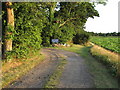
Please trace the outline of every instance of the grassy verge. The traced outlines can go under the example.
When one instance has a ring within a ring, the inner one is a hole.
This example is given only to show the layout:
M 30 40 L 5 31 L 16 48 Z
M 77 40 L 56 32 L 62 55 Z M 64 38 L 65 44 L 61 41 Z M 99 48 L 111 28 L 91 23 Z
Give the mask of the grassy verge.
M 36 52 L 33 56 L 33 53 L 29 58 L 23 59 L 15 59 L 17 60 L 13 59 L 11 61 L 5 62 L 2 63 L 2 87 L 5 87 L 11 83 L 15 80 L 19 78 L 23 75 L 25 74 L 31 69 L 44 60 L 44 56 L 40 54 L 40 51 Z
M 91 46 L 86 47 L 84 46 L 77 45 L 73 45 L 73 47 L 68 47 L 60 48 L 60 47 L 57 49 L 62 49 L 77 53 L 85 59 L 85 63 L 87 64 L 91 74 L 93 77 L 96 88 L 118 88 L 118 80 L 116 78 L 112 77 L 108 71 L 108 70 L 105 66 L 92 56 L 91 55 L 89 51 L 90 51 L 91 47 Z
M 46 84 L 45 84 L 44 88 L 57 88 L 57 86 L 59 83 L 60 75 L 61 77 L 64 67 L 64 66 L 67 62 L 67 60 L 63 59 L 61 59 L 58 65 L 56 70 L 55 71 L 50 77 Z
M 109 51 L 103 48 L 96 45 L 92 45 L 94 46 L 90 49 L 90 52 L 92 55 L 93 56 L 101 62 L 106 66 L 107 66 L 107 67 L 112 75 L 117 77 L 118 75 L 120 78 L 120 62 L 118 57 L 120 57 L 120 55 L 116 53 Z

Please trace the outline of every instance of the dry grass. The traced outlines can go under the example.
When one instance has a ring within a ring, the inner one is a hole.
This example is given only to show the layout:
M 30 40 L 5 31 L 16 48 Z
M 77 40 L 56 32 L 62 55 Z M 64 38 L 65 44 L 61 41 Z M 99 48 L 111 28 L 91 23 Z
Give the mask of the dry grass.
M 116 62 L 116 64 L 119 60 L 120 55 L 116 53 L 112 52 L 101 47 L 100 46 L 94 45 L 92 49 L 90 50 L 93 52 L 95 52 L 105 56 L 109 56 L 108 57 L 112 62 Z
M 2 62 L 2 73 L 3 73 L 13 68 L 19 67 L 21 65 L 27 62 L 24 61 L 28 59 L 29 61 L 32 60 L 36 60 L 38 56 L 34 56 L 34 54 L 30 54 L 29 56 L 31 56 L 29 58 L 15 59 L 15 58 L 8 61 L 7 62 L 5 61 Z
M 15 80 L 19 78 L 30 70 L 38 64 L 44 60 L 44 56 L 40 54 L 39 50 L 38 52 L 37 52 L 34 54 L 30 55 L 30 57 L 29 58 L 19 59 L 13 59 L 9 61 L 5 62 L 7 61 L 3 61 L 2 64 L 2 87 L 5 87 Z
M 14 62 L 9 62 L 5 63 L 2 67 L 2 72 L 5 72 L 12 68 L 14 68 L 19 66 L 23 63 L 22 62 L 18 62 L 14 60 L 11 60 Z
M 113 64 L 112 68 L 113 67 L 116 67 L 118 76 L 120 76 L 120 62 L 119 57 L 120 59 L 120 54 L 112 52 L 101 47 L 97 45 L 92 44 L 93 46 L 91 49 L 91 54 L 94 56 L 100 57 L 99 56 L 105 59 L 105 60 L 111 64 Z M 100 59 L 102 58 L 97 58 Z
M 62 48 L 58 47 L 56 48 L 61 49 L 77 53 L 84 58 L 85 62 L 88 66 L 90 72 L 93 77 L 95 83 L 95 87 L 98 88 L 118 88 L 118 79 L 114 77 L 111 76 L 109 72 L 108 74 L 108 68 L 107 68 L 100 62 L 92 56 L 91 55 L 89 51 L 90 51 L 91 47 L 91 45 L 89 46 L 73 45 L 72 47 L 66 47 Z

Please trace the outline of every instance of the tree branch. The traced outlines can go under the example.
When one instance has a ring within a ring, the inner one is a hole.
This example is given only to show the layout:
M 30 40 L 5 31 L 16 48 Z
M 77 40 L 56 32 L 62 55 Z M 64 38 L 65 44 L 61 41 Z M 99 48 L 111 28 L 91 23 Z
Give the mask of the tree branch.
M 64 25 L 68 22 L 68 21 L 73 20 L 78 18 L 70 18 L 72 19 L 68 19 L 58 26 L 60 27 Z

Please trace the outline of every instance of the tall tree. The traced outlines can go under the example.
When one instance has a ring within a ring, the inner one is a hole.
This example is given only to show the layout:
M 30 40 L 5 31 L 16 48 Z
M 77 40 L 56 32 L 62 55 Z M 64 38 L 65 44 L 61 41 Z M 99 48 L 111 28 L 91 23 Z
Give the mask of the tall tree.
M 47 27 L 43 28 L 42 33 L 42 41 L 43 39 L 42 44 L 45 46 L 49 46 L 51 44 L 51 40 L 53 35 L 54 29 L 53 31 L 54 27 L 54 23 L 55 19 L 54 15 L 57 2 L 47 2 L 43 4 L 42 2 L 43 5 L 42 8 L 43 6 L 45 10 L 46 8 L 47 13 L 46 11 L 47 17 L 46 15 L 47 20 L 45 24 L 47 25 L 45 26 Z
M 12 34 L 12 32 L 8 30 L 10 29 L 14 29 L 14 15 L 13 8 L 11 8 L 12 3 L 10 2 L 6 2 L 7 16 L 7 27 L 5 33 L 6 31 L 5 35 L 6 37 L 9 36 L 10 37 Z M 10 38 L 7 38 L 5 41 L 5 51 L 11 51 L 12 49 L 12 39 Z
M 3 58 L 6 58 L 5 52 L 6 53 L 10 51 L 12 51 L 12 36 L 13 36 L 12 32 L 14 29 L 14 14 L 12 6 L 11 8 L 12 4 L 11 2 L 7 2 L 3 4 L 3 6 L 6 12 L 6 20 L 7 18 L 6 22 L 7 20 L 5 28 L 4 31 L 5 29 L 4 36 L 5 34 L 4 39 L 4 45 L 3 54 Z
M 84 30 L 84 26 L 86 22 L 89 17 L 94 18 L 94 16 L 99 16 L 98 12 L 99 11 L 95 10 L 95 7 L 93 3 L 85 2 L 60 2 L 59 5 L 59 9 L 61 9 L 55 12 L 55 17 L 59 23 L 57 23 L 60 30 L 58 30 L 59 32 L 59 34 L 63 32 L 62 36 L 58 35 L 58 38 L 60 38 L 61 41 L 67 41 L 71 39 L 71 37 L 72 39 L 74 35 L 78 33 L 81 33 L 81 29 L 82 31 Z M 58 32 L 54 34 L 53 35 L 53 36 L 57 34 Z M 61 40 L 62 37 L 63 40 Z M 67 37 L 68 36 L 70 37 Z
M 24 57 L 29 54 L 29 52 L 33 51 L 34 52 L 39 49 L 40 49 L 41 45 L 41 34 L 42 28 L 46 26 L 45 24 L 46 18 L 45 19 L 46 13 L 46 9 L 42 8 L 42 3 L 38 3 L 34 2 L 33 3 L 29 2 L 16 2 L 12 3 L 3 3 L 2 9 L 3 11 L 3 16 L 2 21 L 3 25 L 3 38 L 6 43 L 6 45 L 12 46 L 13 47 L 9 49 L 7 53 L 6 51 L 6 56 L 10 56 L 8 58 L 11 56 L 18 57 Z M 15 26 L 16 27 L 12 28 L 14 25 L 10 19 L 14 20 L 11 15 L 14 15 L 9 13 L 9 12 L 14 9 Z M 4 27 L 5 26 L 7 26 L 7 29 Z M 10 16 L 10 18 L 6 18 L 9 16 Z M 7 7 L 7 11 L 6 9 Z M 9 21 L 9 25 L 8 23 Z M 11 32 L 12 30 L 12 34 Z M 7 43 L 6 41 L 7 39 Z

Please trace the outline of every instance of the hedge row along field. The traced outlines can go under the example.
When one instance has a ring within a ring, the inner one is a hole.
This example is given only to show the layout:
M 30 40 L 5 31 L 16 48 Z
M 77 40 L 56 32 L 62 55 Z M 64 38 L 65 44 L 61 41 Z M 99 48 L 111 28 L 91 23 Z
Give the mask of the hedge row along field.
M 90 39 L 90 41 L 102 47 L 114 52 L 120 53 L 120 48 L 119 43 L 120 45 L 119 38 L 120 37 L 108 37 L 96 36 L 92 36 Z
M 91 3 L 87 2 L 63 2 L 59 2 L 59 6 L 57 2 L 10 2 L 2 2 L 2 30 L 3 28 L 2 36 L 3 46 L 8 48 L 3 49 L 3 55 L 4 55 L 6 59 L 11 59 L 12 57 L 17 58 L 21 58 L 28 57 L 27 55 L 32 52 L 38 51 L 41 47 L 42 46 L 51 46 L 52 42 L 52 39 L 59 39 L 59 43 L 63 44 L 72 40 L 74 37 L 75 35 L 75 40 L 77 41 L 78 41 L 78 39 L 82 40 L 82 42 L 76 42 L 82 44 L 83 44 L 87 42 L 88 40 L 88 35 L 85 34 L 88 33 L 84 30 L 84 26 L 88 18 L 94 18 L 94 16 L 99 16 L 99 14 L 97 10 L 95 9 L 95 5 Z M 11 16 L 8 16 L 9 10 L 10 8 L 11 12 L 11 13 L 14 12 L 13 14 L 10 14 Z M 12 23 L 12 24 L 7 21 L 8 17 L 11 19 Z M 59 10 L 56 10 L 56 8 L 59 8 Z M 83 37 L 86 37 L 85 40 Z M 80 37 L 81 34 L 82 37 Z M 6 28 L 7 26 L 7 30 Z

